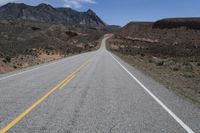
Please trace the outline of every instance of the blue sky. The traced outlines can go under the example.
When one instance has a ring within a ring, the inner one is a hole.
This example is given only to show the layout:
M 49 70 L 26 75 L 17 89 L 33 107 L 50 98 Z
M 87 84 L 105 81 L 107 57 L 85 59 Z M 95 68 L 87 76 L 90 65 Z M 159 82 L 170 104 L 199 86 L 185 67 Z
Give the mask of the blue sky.
M 53 5 L 51 6 L 60 7 L 71 7 L 77 10 L 81 11 L 85 11 L 90 8 L 96 12 L 98 16 L 100 16 L 106 23 L 111 24 L 120 25 L 122 26 L 126 24 L 131 21 L 154 21 L 162 18 L 179 17 L 199 17 L 200 15 L 200 0 L 0 0 L 0 5 L 2 5 L 8 2 L 18 2 L 32 5 L 36 5 L 40 3 L 47 3 Z

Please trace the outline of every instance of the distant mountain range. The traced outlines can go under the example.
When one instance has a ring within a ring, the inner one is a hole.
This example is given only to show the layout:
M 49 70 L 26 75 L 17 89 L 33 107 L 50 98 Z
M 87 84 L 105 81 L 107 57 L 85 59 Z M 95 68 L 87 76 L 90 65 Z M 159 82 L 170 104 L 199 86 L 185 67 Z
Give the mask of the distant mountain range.
M 90 9 L 86 12 L 79 12 L 70 8 L 55 8 L 50 5 L 44 4 L 40 4 L 37 6 L 32 6 L 21 3 L 9 3 L 1 7 L 0 8 L 0 20 L 21 20 L 38 22 L 51 23 L 57 24 L 72 25 L 76 25 L 92 27 L 104 27 L 108 25 L 98 17 L 95 12 L 94 12 Z

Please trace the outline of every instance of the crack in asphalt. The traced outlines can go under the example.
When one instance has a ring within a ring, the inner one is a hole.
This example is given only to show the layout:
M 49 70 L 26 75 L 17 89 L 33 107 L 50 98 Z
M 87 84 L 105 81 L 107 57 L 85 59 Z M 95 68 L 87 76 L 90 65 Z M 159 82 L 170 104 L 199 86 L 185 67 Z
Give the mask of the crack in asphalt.
M 88 87 L 81 93 L 81 97 L 77 106 L 74 111 L 74 113 L 72 119 L 71 118 L 70 123 L 69 127 L 71 127 L 67 130 L 65 131 L 68 133 L 72 133 L 72 132 L 74 128 L 77 124 L 78 118 L 80 117 L 80 113 L 85 101 L 87 94 L 87 93 L 90 88 Z

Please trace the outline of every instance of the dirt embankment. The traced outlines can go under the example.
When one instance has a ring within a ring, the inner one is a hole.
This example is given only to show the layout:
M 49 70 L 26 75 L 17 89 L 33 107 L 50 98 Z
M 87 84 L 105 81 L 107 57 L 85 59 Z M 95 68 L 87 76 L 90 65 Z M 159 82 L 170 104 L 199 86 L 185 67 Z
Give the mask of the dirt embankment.
M 42 23 L 28 22 L 11 22 L 5 21 L 7 22 L 0 22 L 0 53 L 0 73 L 8 72 L 11 71 L 46 62 L 62 58 L 71 55 L 78 54 L 84 52 L 98 49 L 99 45 L 98 40 L 102 37 L 103 33 L 101 31 L 97 31 L 86 29 L 79 27 L 70 27 L 62 25 L 50 25 Z
M 179 94 L 181 94 L 195 101 L 200 103 L 200 37 L 200 30 L 188 29 L 183 27 L 179 28 L 165 29 L 157 29 L 153 28 L 153 23 L 131 23 L 126 26 L 117 34 L 110 39 L 108 47 L 112 51 L 126 61 L 132 65 L 140 69 L 151 76 L 158 81 L 163 84 L 168 88 L 174 90 Z

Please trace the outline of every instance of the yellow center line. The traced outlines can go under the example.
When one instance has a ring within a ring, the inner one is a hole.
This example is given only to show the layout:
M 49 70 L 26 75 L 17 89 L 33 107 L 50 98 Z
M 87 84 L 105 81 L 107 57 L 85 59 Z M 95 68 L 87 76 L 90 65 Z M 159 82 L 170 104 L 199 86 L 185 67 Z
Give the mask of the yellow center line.
M 89 60 L 84 63 L 82 65 L 69 75 L 62 81 L 53 88 L 39 99 L 33 104 L 29 107 L 23 112 L 19 115 L 12 121 L 3 128 L 0 131 L 0 133 L 6 133 L 8 131 L 14 126 L 27 115 L 37 106 L 43 101 L 50 95 L 58 89 L 60 89 L 67 85 L 76 75 L 81 69 L 89 63 Z
M 65 86 L 74 78 L 75 78 L 76 75 L 72 75 L 68 80 L 59 87 L 59 89 L 61 89 Z

